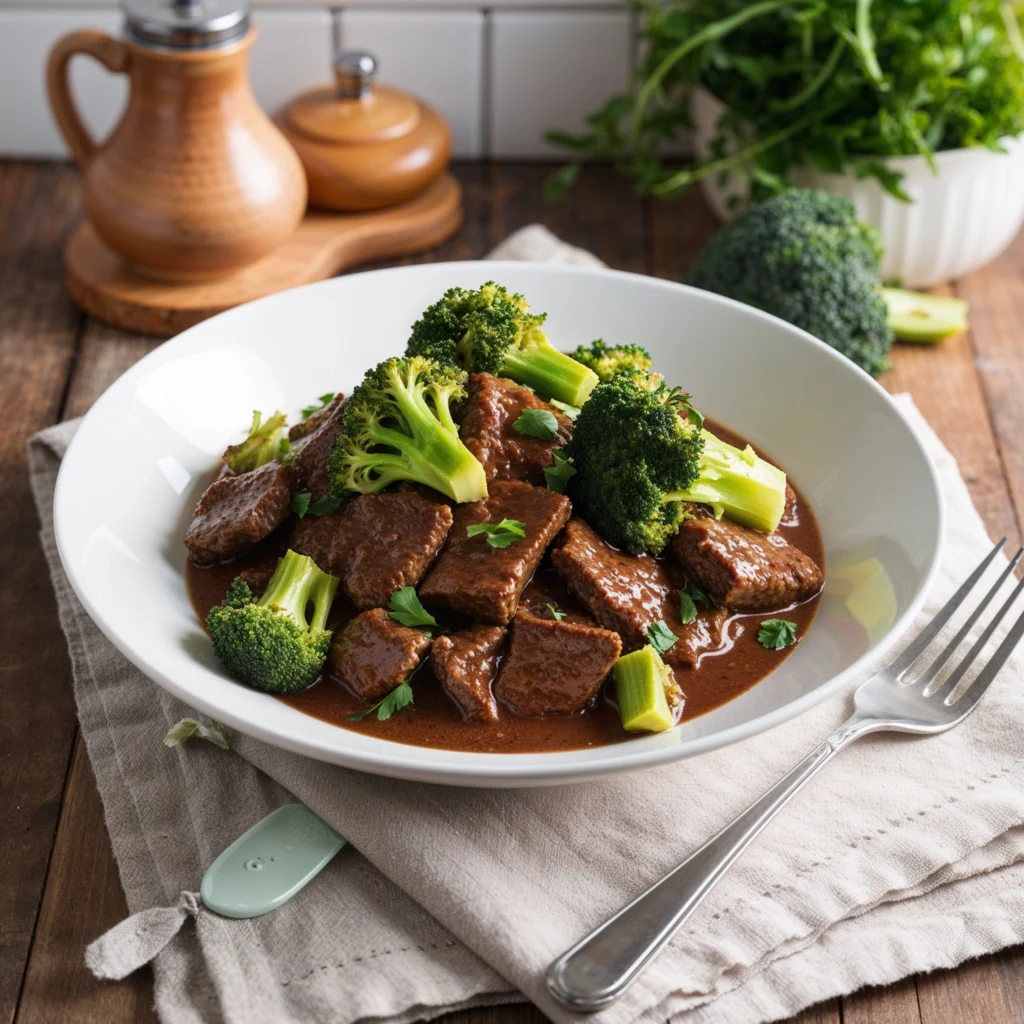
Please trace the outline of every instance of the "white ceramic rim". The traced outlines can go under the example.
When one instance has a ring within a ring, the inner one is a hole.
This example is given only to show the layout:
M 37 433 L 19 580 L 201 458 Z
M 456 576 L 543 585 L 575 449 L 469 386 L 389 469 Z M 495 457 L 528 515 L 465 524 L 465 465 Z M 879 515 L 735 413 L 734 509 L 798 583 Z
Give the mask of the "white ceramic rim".
M 452 761 L 434 760 L 428 765 L 410 763 L 409 751 L 417 747 L 381 740 L 382 752 L 350 756 L 336 747 L 269 729 L 236 716 L 229 704 L 221 705 L 183 688 L 106 623 L 90 599 L 76 559 L 67 557 L 59 510 L 64 500 L 63 469 L 81 444 L 90 420 L 99 418 L 120 391 L 130 387 L 167 348 L 196 328 L 187 330 L 143 358 L 115 381 L 91 407 L 71 442 L 63 460 L 54 493 L 54 523 L 56 543 L 68 580 L 90 617 L 114 646 L 150 679 L 193 708 L 241 732 L 276 747 L 325 762 L 389 777 L 454 785 L 510 787 L 577 782 L 680 760 L 733 744 L 778 726 L 813 708 L 863 673 L 889 651 L 917 615 L 934 583 L 945 549 L 946 511 L 937 472 L 922 443 L 890 395 L 874 379 L 829 346 L 789 323 L 786 327 L 855 374 L 859 374 L 903 422 L 927 469 L 937 509 L 938 541 L 916 595 L 880 641 L 840 673 L 821 683 L 816 689 L 775 710 L 713 734 L 676 745 L 630 753 L 631 743 L 613 744 L 598 748 L 608 753 L 601 761 L 565 766 L 542 763 L 552 753 L 482 754 L 432 749 L 434 755 L 452 754 Z M 780 324 L 780 319 L 737 301 L 675 282 L 634 273 L 603 268 L 551 265 L 546 269 L 555 274 L 636 278 L 653 287 L 699 292 L 705 299 L 741 308 L 754 318 Z M 460 261 L 432 266 L 448 266 L 456 270 L 483 267 L 489 277 L 500 277 L 502 270 L 523 266 L 515 261 Z M 414 265 L 363 272 L 346 278 L 378 274 L 402 275 L 419 269 Z M 291 294 L 331 286 L 334 278 L 289 290 Z M 469 769 L 460 761 L 469 757 L 488 760 Z M 280 299 L 281 292 L 247 305 Z

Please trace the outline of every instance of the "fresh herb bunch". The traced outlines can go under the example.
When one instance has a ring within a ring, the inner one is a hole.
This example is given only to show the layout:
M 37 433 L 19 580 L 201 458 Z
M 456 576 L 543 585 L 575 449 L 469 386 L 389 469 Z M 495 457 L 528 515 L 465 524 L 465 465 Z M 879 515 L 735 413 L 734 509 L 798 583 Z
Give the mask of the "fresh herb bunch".
M 548 133 L 549 140 L 572 150 L 572 161 L 548 180 L 547 198 L 560 199 L 588 160 L 610 160 L 641 194 L 675 195 L 700 178 L 731 171 L 747 179 L 752 202 L 788 187 L 792 171 L 807 165 L 827 173 L 853 172 L 859 177 L 875 177 L 891 193 L 906 201 L 899 176 L 877 158 L 922 154 L 929 159 L 938 151 L 977 145 L 999 151 L 1001 139 L 1024 132 L 1024 42 L 1019 21 L 1024 5 L 1020 0 L 669 0 L 630 0 L 641 15 L 643 52 L 629 89 L 589 117 L 587 134 Z M 697 85 L 706 89 L 726 106 L 707 160 L 681 170 L 668 168 L 661 157 L 666 143 L 690 125 L 687 93 Z

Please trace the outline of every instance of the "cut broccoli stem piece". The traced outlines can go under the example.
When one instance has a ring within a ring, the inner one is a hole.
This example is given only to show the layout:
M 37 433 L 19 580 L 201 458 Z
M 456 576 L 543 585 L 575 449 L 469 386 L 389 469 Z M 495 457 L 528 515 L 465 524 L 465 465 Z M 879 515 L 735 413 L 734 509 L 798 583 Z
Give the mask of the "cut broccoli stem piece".
M 289 450 L 286 416 L 280 412 L 276 412 L 265 421 L 262 421 L 262 414 L 255 409 L 249 433 L 245 440 L 236 445 L 228 446 L 222 458 L 234 475 L 251 471 L 279 458 Z
M 532 388 L 543 397 L 560 401 L 573 406 L 582 406 L 599 380 L 593 370 L 548 344 L 539 344 L 520 347 L 511 346 L 504 354 L 499 373 Z
M 265 591 L 255 604 L 290 618 L 301 630 L 313 632 L 323 630 L 339 584 L 339 579 L 321 571 L 309 557 L 289 549 L 281 559 Z M 314 606 L 311 620 L 307 617 L 310 603 Z
M 617 700 L 624 729 L 632 731 L 660 732 L 675 726 L 673 707 L 681 703 L 682 695 L 672 673 L 653 646 L 649 645 L 620 658 L 615 665 L 613 672 Z
M 718 518 L 722 516 L 764 533 L 772 533 L 778 526 L 784 513 L 786 501 L 786 474 L 759 457 L 749 445 L 742 451 L 702 429 L 704 444 L 698 479 L 687 489 L 666 494 L 664 501 L 685 501 L 709 504 Z

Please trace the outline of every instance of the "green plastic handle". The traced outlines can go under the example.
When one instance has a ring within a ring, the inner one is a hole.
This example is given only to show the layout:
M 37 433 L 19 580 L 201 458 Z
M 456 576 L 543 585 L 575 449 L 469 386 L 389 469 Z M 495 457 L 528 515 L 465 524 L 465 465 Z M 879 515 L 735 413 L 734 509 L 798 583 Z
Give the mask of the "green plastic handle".
M 219 855 L 204 875 L 201 886 L 202 901 L 207 908 L 225 917 L 240 919 L 264 915 L 287 902 L 321 871 L 345 845 L 345 840 L 305 805 L 295 803 L 281 806 L 246 832 Z

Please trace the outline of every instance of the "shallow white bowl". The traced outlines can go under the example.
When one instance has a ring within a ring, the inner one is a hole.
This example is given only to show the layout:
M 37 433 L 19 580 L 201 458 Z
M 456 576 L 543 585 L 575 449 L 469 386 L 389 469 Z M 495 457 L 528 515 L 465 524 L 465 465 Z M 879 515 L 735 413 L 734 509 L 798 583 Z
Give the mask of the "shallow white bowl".
M 914 201 L 908 204 L 893 197 L 873 178 L 858 179 L 853 173 L 829 174 L 807 167 L 791 174 L 794 184 L 846 196 L 853 203 L 858 219 L 879 229 L 885 249 L 879 273 L 884 281 L 897 278 L 907 287 L 924 288 L 961 277 L 985 265 L 1007 248 L 1024 223 L 1024 136 L 1002 140 L 1006 153 L 997 153 L 980 146 L 935 153 L 935 171 L 922 156 L 882 157 L 878 160 L 903 176 L 902 187 Z M 725 105 L 705 90 L 694 90 L 691 102 L 695 149 L 701 160 L 708 156 Z M 723 221 L 734 216 L 728 205 L 730 198 L 746 194 L 746 185 L 731 174 L 723 181 L 713 175 L 700 182 L 707 202 Z
M 462 785 L 516 786 L 572 781 L 674 760 L 737 741 L 800 714 L 852 678 L 867 658 L 892 642 L 919 606 L 939 560 L 943 514 L 936 477 L 922 448 L 890 399 L 874 381 L 826 346 L 790 325 L 738 303 L 673 283 L 612 271 L 491 262 L 424 265 L 347 276 L 276 295 L 217 316 L 169 341 L 126 373 L 100 398 L 85 419 L 62 464 L 55 497 L 56 536 L 63 563 L 76 593 L 106 636 L 146 674 L 193 707 L 248 734 L 318 759 L 385 775 Z M 537 311 L 547 310 L 549 335 L 563 349 L 600 337 L 646 344 L 669 382 L 687 387 L 703 412 L 740 432 L 787 468 L 818 514 L 828 555 L 827 594 L 813 627 L 777 671 L 739 699 L 667 733 L 594 749 L 542 754 L 470 754 L 390 743 L 316 720 L 230 680 L 221 671 L 188 601 L 183 575 L 185 525 L 226 444 L 238 438 L 254 408 L 295 413 L 313 397 L 329 389 L 350 390 L 370 364 L 402 350 L 409 327 L 422 309 L 451 285 L 477 286 L 492 277 L 527 295 Z M 850 617 L 841 574 L 849 563 L 875 565 L 868 604 L 874 621 Z

